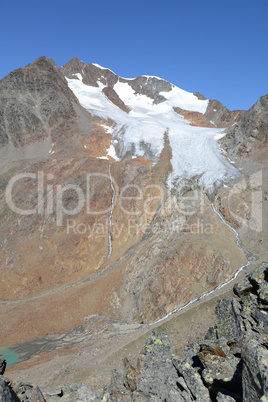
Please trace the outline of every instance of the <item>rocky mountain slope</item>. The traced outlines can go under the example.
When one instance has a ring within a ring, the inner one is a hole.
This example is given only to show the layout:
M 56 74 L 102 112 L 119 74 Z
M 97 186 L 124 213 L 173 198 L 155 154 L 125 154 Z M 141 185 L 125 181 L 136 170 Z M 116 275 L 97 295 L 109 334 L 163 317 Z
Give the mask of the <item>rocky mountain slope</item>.
M 242 119 L 228 129 L 223 142 L 224 147 L 229 149 L 231 154 L 237 154 L 242 157 L 246 157 L 250 156 L 261 161 L 267 162 L 268 125 L 268 95 L 265 95 L 258 100 L 244 115 Z
M 216 325 L 208 330 L 205 339 L 186 346 L 184 356 L 178 356 L 172 346 L 167 333 L 158 333 L 153 331 L 147 339 L 136 363 L 130 361 L 126 356 L 124 360 L 125 373 L 120 373 L 115 369 L 110 383 L 105 386 L 103 390 L 94 390 L 83 383 L 79 383 L 61 387 L 58 391 L 54 390 L 42 390 L 29 384 L 13 382 L 2 376 L 1 383 L 1 395 L 8 395 L 6 400 L 37 401 L 76 401 L 80 400 L 103 401 L 190 401 L 194 400 L 203 401 L 265 401 L 268 395 L 268 352 L 267 348 L 268 324 L 267 316 L 268 302 L 268 263 L 262 263 L 245 279 L 235 285 L 234 290 L 237 297 L 220 299 L 216 306 Z
M 47 345 L 49 337 L 78 333 L 82 327 L 94 332 L 98 321 L 116 325 L 133 325 L 133 334 L 151 323 L 169 317 L 174 312 L 221 290 L 244 267 L 252 267 L 258 257 L 264 259 L 266 250 L 260 252 L 252 243 L 259 244 L 265 236 L 265 226 L 260 228 L 261 215 L 251 213 L 257 199 L 259 207 L 264 200 L 251 197 L 255 181 L 246 178 L 258 168 L 264 172 L 266 105 L 263 100 L 248 111 L 229 111 L 216 100 L 207 100 L 198 93 L 191 94 L 157 77 L 144 76 L 133 79 L 121 78 L 107 68 L 73 59 L 59 70 L 53 61 L 42 57 L 30 65 L 9 74 L 0 81 L 0 282 L 1 346 L 10 349 L 26 347 L 36 351 L 35 344 Z M 238 169 L 241 153 L 237 145 L 249 141 L 254 126 L 258 127 L 258 145 L 254 149 L 254 159 L 246 153 L 242 172 Z M 66 344 L 57 341 L 50 344 L 49 352 L 60 349 L 67 354 Z M 235 167 L 219 148 L 219 138 L 228 155 L 235 159 Z M 249 226 L 251 235 L 246 234 Z

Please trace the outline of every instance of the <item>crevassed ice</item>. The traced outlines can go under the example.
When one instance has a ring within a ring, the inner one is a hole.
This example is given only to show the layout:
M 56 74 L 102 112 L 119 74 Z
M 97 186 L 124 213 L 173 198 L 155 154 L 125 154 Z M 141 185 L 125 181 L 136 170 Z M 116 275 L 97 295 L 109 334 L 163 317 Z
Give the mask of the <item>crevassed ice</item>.
M 108 153 L 116 159 L 124 156 L 127 151 L 131 150 L 134 155 L 148 157 L 155 163 L 163 148 L 165 131 L 167 132 L 172 150 L 172 178 L 180 177 L 191 178 L 196 175 L 201 176 L 199 183 L 203 185 L 211 185 L 231 176 L 238 176 L 239 172 L 227 160 L 220 152 L 217 141 L 223 134 L 223 129 L 195 127 L 191 126 L 188 121 L 174 111 L 173 107 L 177 106 L 183 109 L 205 113 L 208 101 L 199 99 L 195 96 L 174 86 L 171 91 L 161 93 L 167 100 L 159 104 L 153 104 L 153 100 L 144 95 L 135 94 L 131 86 L 126 83 L 116 82 L 114 89 L 127 106 L 131 108 L 130 112 L 126 113 L 116 106 L 102 93 L 101 88 L 91 87 L 78 80 L 67 79 L 70 88 L 78 99 L 81 105 L 91 113 L 105 119 L 112 119 L 115 123 L 111 133 L 114 139 L 113 144 L 116 144 L 117 156 L 113 147 L 109 149 Z

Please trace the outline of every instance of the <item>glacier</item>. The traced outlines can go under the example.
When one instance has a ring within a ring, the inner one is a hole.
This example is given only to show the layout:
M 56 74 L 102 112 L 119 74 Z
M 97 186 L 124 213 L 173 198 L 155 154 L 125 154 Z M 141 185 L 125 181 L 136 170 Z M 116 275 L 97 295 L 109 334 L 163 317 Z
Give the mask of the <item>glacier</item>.
M 80 103 L 88 112 L 105 120 L 113 139 L 111 148 L 106 151 L 116 160 L 120 160 L 129 151 L 132 155 L 148 157 L 155 164 L 164 146 L 164 135 L 167 133 L 172 152 L 172 158 L 171 162 L 173 168 L 171 182 L 176 183 L 176 179 L 181 178 L 191 179 L 198 176 L 198 184 L 205 187 L 214 186 L 222 183 L 227 179 L 241 174 L 223 155 L 217 142 L 224 134 L 224 129 L 197 127 L 193 126 L 182 116 L 175 112 L 174 107 L 178 107 L 182 109 L 201 113 L 205 113 L 209 101 L 199 99 L 193 94 L 183 90 L 173 85 L 170 92 L 159 92 L 166 100 L 158 104 L 154 104 L 152 99 L 142 94 L 137 94 L 128 83 L 118 81 L 113 88 L 120 98 L 130 109 L 129 113 L 124 112 L 107 98 L 102 91 L 104 84 L 99 81 L 96 88 L 83 83 L 82 76 L 77 74 L 77 79 L 67 79 L 69 87 L 78 99 Z M 114 122 L 112 126 L 108 124 L 108 119 Z M 107 154 L 102 157 L 107 159 Z

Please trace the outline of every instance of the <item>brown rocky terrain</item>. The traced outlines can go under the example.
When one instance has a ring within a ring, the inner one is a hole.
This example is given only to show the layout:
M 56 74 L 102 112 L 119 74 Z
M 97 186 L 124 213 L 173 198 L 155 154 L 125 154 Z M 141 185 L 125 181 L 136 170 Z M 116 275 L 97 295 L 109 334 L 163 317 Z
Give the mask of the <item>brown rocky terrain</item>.
M 77 355 L 80 341 L 101 349 L 102 340 L 97 339 L 102 333 L 112 349 L 114 339 L 118 339 L 118 349 L 131 334 L 133 340 L 147 332 L 145 325 L 164 317 L 173 310 L 183 306 L 231 279 L 239 268 L 255 258 L 251 253 L 263 259 L 267 251 L 264 242 L 266 228 L 263 219 L 266 210 L 253 210 L 252 205 L 261 207 L 266 194 L 252 199 L 252 190 L 260 190 L 266 181 L 265 160 L 267 106 L 264 99 L 247 112 L 239 111 L 230 112 L 217 101 L 211 101 L 204 115 L 180 109 L 175 110 L 195 125 L 205 127 L 228 127 L 239 121 L 229 129 L 223 143 L 224 150 L 234 158 L 237 166 L 241 163 L 246 178 L 240 178 L 217 190 L 215 206 L 220 215 L 215 212 L 209 196 L 198 188 L 195 180 L 183 184 L 180 193 L 170 192 L 166 185 L 166 180 L 172 169 L 171 162 L 172 155 L 167 132 L 164 147 L 157 163 L 140 156 L 133 158 L 127 155 L 119 162 L 106 155 L 112 139 L 109 129 L 113 124 L 113 120 L 106 121 L 87 112 L 69 89 L 64 76 L 75 79 L 80 73 L 85 84 L 93 86 L 99 81 L 106 85 L 102 93 L 114 104 L 128 114 L 129 109 L 113 90 L 113 86 L 118 80 L 128 83 L 136 93 L 142 93 L 158 104 L 165 99 L 159 92 L 171 90 L 171 83 L 152 77 L 141 77 L 131 80 L 120 78 L 110 70 L 73 59 L 59 70 L 52 60 L 41 58 L 32 64 L 7 75 L 0 83 L 0 282 L 1 346 L 6 347 L 27 342 L 27 350 L 35 351 L 27 355 L 39 363 L 55 358 L 55 350 L 61 350 L 62 356 Z M 21 209 L 33 209 L 39 213 L 23 215 L 11 210 L 6 199 L 6 190 L 11 179 L 20 174 L 26 175 L 15 182 L 11 192 L 14 205 Z M 34 345 L 36 340 L 41 339 L 47 346 L 50 335 L 54 346 L 45 350 L 40 359 Z M 90 206 L 85 202 L 74 215 L 68 213 L 79 205 L 79 196 L 88 194 L 88 177 L 90 177 Z M 77 345 L 60 342 L 64 334 L 69 334 L 67 338 L 76 338 Z M 123 322 L 132 325 L 130 332 L 126 331 L 122 340 L 119 329 L 124 328 Z M 263 169 L 262 182 L 255 175 L 252 180 L 248 176 Z M 236 229 L 242 239 L 242 247 L 235 233 L 227 223 Z M 94 334 L 94 340 L 81 336 L 81 332 Z M 143 189 L 142 198 L 136 189 Z M 239 156 L 246 156 L 242 162 Z

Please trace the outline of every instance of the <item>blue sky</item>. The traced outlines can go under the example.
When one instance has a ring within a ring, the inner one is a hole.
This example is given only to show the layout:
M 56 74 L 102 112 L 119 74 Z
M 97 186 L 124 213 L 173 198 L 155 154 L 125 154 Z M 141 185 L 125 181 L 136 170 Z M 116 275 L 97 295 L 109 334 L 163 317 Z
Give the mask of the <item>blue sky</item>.
M 120 76 L 132 78 L 143 74 L 159 76 L 190 92 L 198 91 L 208 98 L 219 100 L 230 109 L 248 109 L 259 97 L 268 93 L 268 0 L 227 0 L 223 1 L 211 0 L 194 0 L 189 2 L 177 0 L 144 0 L 128 1 L 118 0 L 106 1 L 84 0 L 76 1 L 48 0 L 39 2 L 30 0 L 8 2 L 4 0 L 1 5 L 1 22 L 0 29 L 1 41 L 0 78 L 15 69 L 26 65 L 43 55 L 54 59 L 59 67 L 75 56 L 87 63 L 94 62 L 111 69 Z

